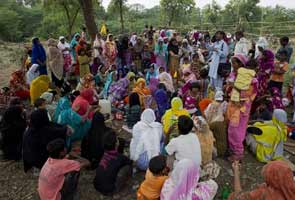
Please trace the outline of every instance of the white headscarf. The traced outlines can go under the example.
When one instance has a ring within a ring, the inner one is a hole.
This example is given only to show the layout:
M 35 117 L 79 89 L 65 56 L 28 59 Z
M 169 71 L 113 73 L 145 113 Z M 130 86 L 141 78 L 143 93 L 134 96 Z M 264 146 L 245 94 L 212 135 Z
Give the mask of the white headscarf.
M 38 68 L 40 66 L 37 64 L 33 64 L 30 68 L 26 74 L 26 82 L 29 86 L 30 85 L 32 81 L 40 75 Z
M 275 109 L 273 113 L 273 117 L 275 118 L 281 122 L 286 123 L 287 121 L 287 114 L 284 110 L 280 109 Z
M 266 49 L 268 47 L 268 43 L 265 37 L 259 37 L 259 39 L 256 43 L 255 50 L 255 58 L 257 58 L 260 54 L 258 47 L 263 47 L 261 48 Z
M 46 101 L 46 103 L 50 104 L 53 100 L 53 93 L 47 92 L 45 92 L 39 97 L 45 99 Z
M 163 133 L 163 129 L 162 124 L 156 122 L 156 117 L 154 111 L 151 109 L 147 109 L 145 110 L 144 110 L 141 116 L 141 121 L 140 121 L 134 125 L 132 133 L 133 135 L 130 145 L 130 158 L 135 161 L 139 158 L 142 153 L 147 152 L 147 155 L 149 160 L 160 153 L 160 144 Z
M 137 39 L 137 35 L 135 34 L 133 34 L 130 39 L 130 41 L 134 47 L 135 43 L 136 45 Z

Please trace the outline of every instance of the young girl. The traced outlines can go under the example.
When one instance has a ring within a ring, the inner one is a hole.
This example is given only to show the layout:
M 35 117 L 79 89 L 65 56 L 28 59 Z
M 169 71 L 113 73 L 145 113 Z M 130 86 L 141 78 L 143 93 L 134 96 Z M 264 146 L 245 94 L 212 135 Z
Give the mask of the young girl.
M 100 65 L 102 64 L 99 58 L 97 57 L 96 56 L 93 60 L 93 64 L 92 62 L 90 69 L 91 67 L 91 74 L 95 76 L 97 73 Z
M 204 65 L 203 61 L 202 63 L 201 61 L 198 53 L 195 53 L 193 56 L 192 60 L 191 69 L 192 71 L 195 75 L 198 80 L 200 77 L 200 71 L 201 69 Z
M 200 85 L 198 83 L 194 82 L 190 85 L 190 90 L 183 96 L 184 108 L 191 114 L 195 114 L 198 110 L 197 106 L 201 100 L 201 98 Z
M 156 78 L 157 76 L 157 74 L 155 70 L 155 65 L 153 64 L 151 64 L 149 70 L 147 71 L 146 78 L 146 84 L 149 85 L 151 77 L 152 78 Z
M 90 73 L 89 65 L 90 61 L 90 59 L 86 54 L 86 49 L 82 48 L 80 50 L 79 48 L 78 55 L 79 55 L 78 58 L 80 69 L 79 68 L 80 72 L 80 77 L 84 77 L 86 75 Z

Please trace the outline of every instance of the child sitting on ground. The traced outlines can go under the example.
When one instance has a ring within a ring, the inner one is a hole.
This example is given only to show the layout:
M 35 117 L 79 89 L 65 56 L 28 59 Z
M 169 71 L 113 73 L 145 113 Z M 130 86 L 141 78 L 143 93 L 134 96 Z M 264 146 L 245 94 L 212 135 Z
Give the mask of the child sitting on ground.
M 132 174 L 132 162 L 127 156 L 123 155 L 118 147 L 119 145 L 119 141 L 114 131 L 110 130 L 104 137 L 104 154 L 102 158 L 96 171 L 96 175 L 93 183 L 96 190 L 100 192 L 104 195 L 112 195 L 116 192 L 119 192 L 122 188 L 128 181 Z
M 77 161 L 73 160 L 66 159 L 66 154 L 65 141 L 62 139 L 56 139 L 47 144 L 47 149 L 49 153 L 49 157 L 44 165 L 41 170 L 38 183 L 38 189 L 39 195 L 41 200 L 56 199 L 72 199 L 76 196 L 78 191 L 77 188 L 80 168 L 87 166 L 90 164 L 88 160 L 81 158 L 80 157 Z M 77 158 L 76 156 L 72 155 L 72 156 Z
M 169 169 L 167 166 L 166 162 L 167 160 L 165 156 L 163 156 L 159 155 L 151 159 L 149 163 L 149 168 L 146 173 L 145 178 L 145 179 L 140 186 L 137 193 L 137 200 L 155 200 L 160 198 L 160 196 L 161 190 L 165 181 L 167 180 L 168 176 Z

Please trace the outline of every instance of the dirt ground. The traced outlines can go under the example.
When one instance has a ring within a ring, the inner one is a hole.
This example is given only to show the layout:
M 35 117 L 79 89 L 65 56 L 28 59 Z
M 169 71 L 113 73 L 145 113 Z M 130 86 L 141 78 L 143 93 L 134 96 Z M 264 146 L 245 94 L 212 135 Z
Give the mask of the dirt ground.
M 6 161 L 0 160 L 0 200 L 39 200 L 37 192 L 37 182 L 38 178 L 31 173 L 25 174 L 23 171 L 23 167 L 22 162 Z M 143 172 L 136 173 L 132 179 L 128 183 L 123 191 L 112 197 L 105 197 L 95 191 L 92 183 L 95 175 L 95 171 L 86 170 L 82 170 L 79 183 L 80 197 L 81 200 L 109 200 L 113 199 L 128 200 L 136 199 L 136 191 L 144 176 Z M 19 44 L 12 44 L 8 45 L 4 43 L 0 42 L 0 86 L 2 87 L 7 85 L 9 78 L 9 74 L 14 70 L 20 67 L 20 58 L 23 52 L 23 45 Z M 246 151 L 246 154 L 242 164 L 241 177 L 242 189 L 249 190 L 253 188 L 258 184 L 263 182 L 260 174 L 263 164 L 258 162 L 253 155 Z M 231 164 L 223 159 L 218 158 L 217 161 L 222 168 L 220 175 L 216 180 L 219 186 L 219 190 L 215 199 L 221 199 L 221 192 L 223 187 L 228 183 L 232 189 L 233 176 L 232 178 Z M 113 122 L 113 125 L 118 132 L 119 136 L 123 137 L 129 142 L 131 138 L 131 135 L 125 132 L 120 130 L 120 123 Z M 291 162 L 295 163 L 295 157 L 286 153 L 285 155 Z
M 6 161 L 0 160 L 0 200 L 38 200 L 37 188 L 38 178 L 31 173 L 25 174 L 23 170 L 23 166 L 22 162 Z M 95 175 L 95 171 L 83 169 L 81 173 L 79 185 L 80 197 L 81 200 L 110 200 L 114 199 L 123 200 L 136 200 L 136 191 L 144 178 L 144 172 L 138 172 L 134 174 L 132 179 L 130 180 L 122 191 L 112 197 L 106 197 L 97 192 L 94 188 L 92 183 Z M 241 172 L 241 182 L 243 190 L 251 190 L 258 184 L 263 182 L 261 175 L 260 175 L 263 164 L 258 162 L 252 154 L 246 151 L 244 160 L 243 160 Z M 215 198 L 217 200 L 221 199 L 221 192 L 223 187 L 228 183 L 233 191 L 233 179 L 231 165 L 229 162 L 220 158 L 217 158 L 217 163 L 222 167 L 220 174 L 216 180 L 219 186 L 218 192 Z M 114 121 L 111 127 L 117 130 L 118 136 L 130 141 L 131 139 L 131 135 L 121 129 L 121 122 Z M 295 163 L 295 157 L 287 153 L 284 155 L 293 163 Z M 127 149 L 125 154 L 129 154 L 129 149 Z

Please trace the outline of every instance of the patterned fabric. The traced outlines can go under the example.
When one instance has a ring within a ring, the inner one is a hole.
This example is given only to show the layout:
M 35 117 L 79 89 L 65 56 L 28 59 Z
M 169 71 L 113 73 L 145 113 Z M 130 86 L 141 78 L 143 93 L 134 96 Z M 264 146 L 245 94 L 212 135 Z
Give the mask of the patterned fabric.
M 165 182 L 161 192 L 161 200 L 212 200 L 216 194 L 218 187 L 218 185 L 212 180 L 207 181 L 198 183 L 200 176 L 200 171 L 199 167 L 194 164 L 191 160 L 185 159 L 178 162 L 171 175 Z

